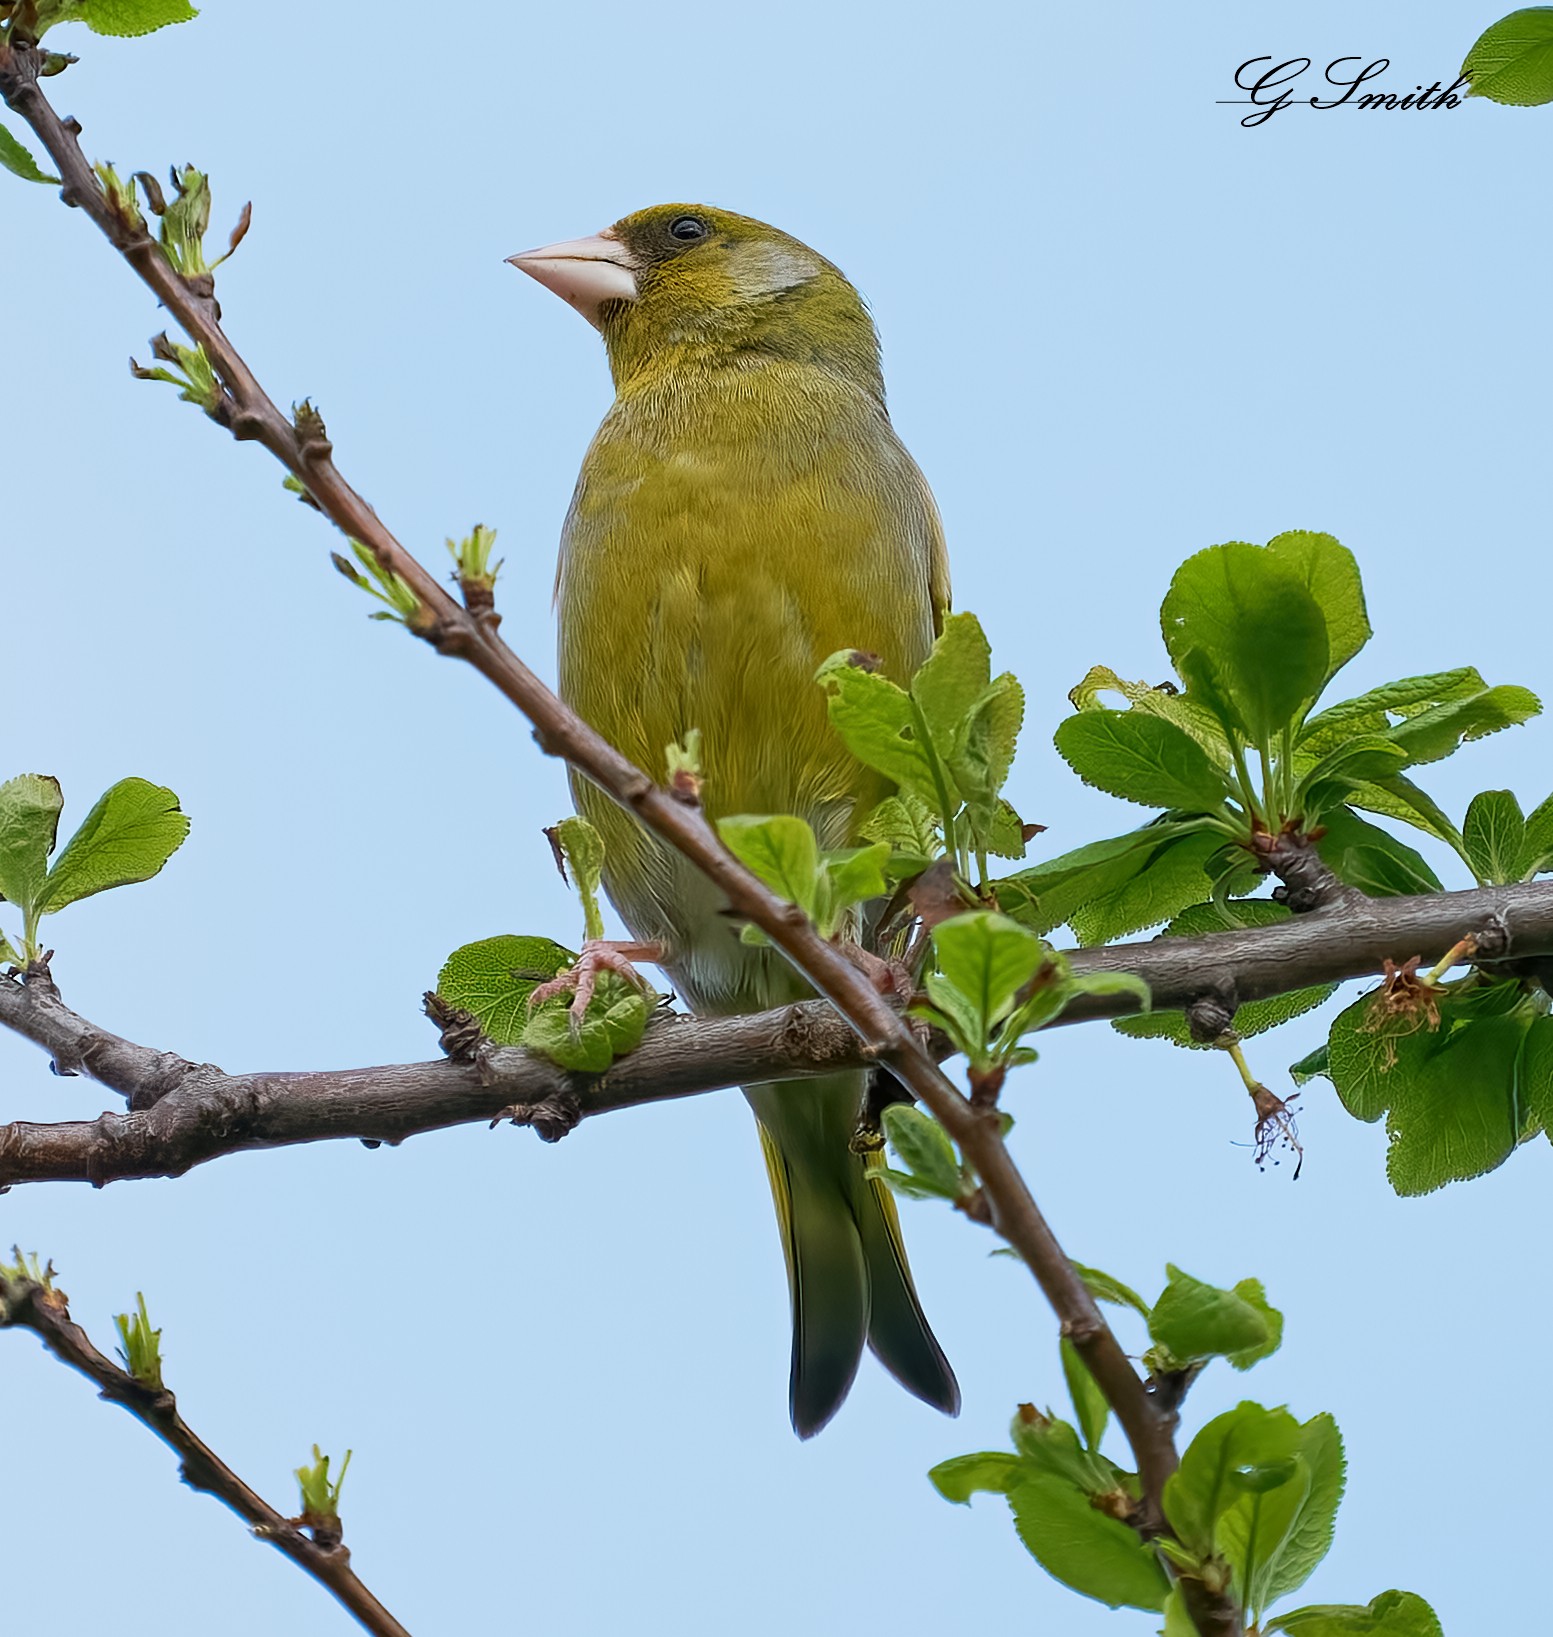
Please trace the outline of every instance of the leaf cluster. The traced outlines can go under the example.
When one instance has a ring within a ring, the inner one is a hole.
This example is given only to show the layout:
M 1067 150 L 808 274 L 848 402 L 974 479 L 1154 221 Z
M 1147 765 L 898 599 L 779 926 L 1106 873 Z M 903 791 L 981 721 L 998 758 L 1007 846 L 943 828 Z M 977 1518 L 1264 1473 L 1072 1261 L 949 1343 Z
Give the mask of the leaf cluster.
M 1348 1007 L 1333 1021 L 1327 1043 L 1292 1069 L 1297 1080 L 1320 1074 L 1330 1078 L 1346 1111 L 1364 1122 L 1386 1121 L 1388 1178 L 1399 1195 L 1418 1195 L 1489 1172 L 1505 1162 L 1520 1144 L 1545 1131 L 1553 1141 L 1553 1023 L 1544 991 L 1514 980 L 1494 980 L 1476 972 L 1454 984 L 1431 984 L 1402 973 Z
M 836 937 L 854 906 L 882 896 L 890 885 L 886 874 L 891 862 L 891 847 L 885 840 L 847 849 L 821 849 L 810 823 L 794 815 L 735 815 L 718 821 L 717 830 L 726 847 L 772 892 L 801 908 L 823 937 Z M 768 941 L 758 929 L 747 925 L 741 935 L 747 943 L 763 944 Z
M 23 773 L 0 785 L 0 899 L 17 906 L 23 921 L 19 947 L 0 933 L 0 959 L 25 968 L 42 955 L 38 935 L 41 918 L 96 893 L 149 879 L 157 874 L 188 833 L 189 823 L 172 791 L 135 777 L 120 780 L 99 798 L 77 831 L 52 861 L 64 799 L 59 783 L 51 776 Z
M 965 1504 L 979 1491 L 1005 1497 L 1020 1541 L 1048 1573 L 1072 1589 L 1113 1607 L 1134 1607 L 1164 1613 L 1166 1637 L 1192 1637 L 1182 1582 L 1197 1582 L 1213 1594 L 1232 1598 L 1250 1627 L 1322 1637 L 1374 1632 L 1379 1637 L 1438 1637 L 1438 1625 L 1425 1602 L 1409 1593 L 1387 1592 L 1366 1607 L 1324 1605 L 1292 1610 L 1263 1625 L 1270 1606 L 1303 1586 L 1329 1548 L 1346 1475 L 1342 1441 L 1333 1418 L 1323 1413 L 1301 1424 L 1287 1410 L 1245 1401 L 1199 1430 L 1164 1489 L 1165 1534 L 1143 1531 L 1138 1479 L 1101 1452 L 1110 1409 L 1075 1348 L 1063 1338 L 1060 1361 L 1075 1420 L 1021 1405 L 1012 1424 L 1013 1451 L 984 1451 L 952 1458 L 932 1469 L 929 1477 L 944 1498 Z M 1108 1273 L 1074 1264 L 1096 1299 L 1130 1309 L 1144 1321 L 1151 1341 L 1145 1357 L 1157 1386 L 1172 1376 L 1187 1381 L 1218 1356 L 1242 1371 L 1271 1354 L 1282 1340 L 1283 1320 L 1254 1278 L 1228 1289 L 1211 1286 L 1171 1266 L 1165 1289 L 1152 1305 Z
M 413 631 L 425 630 L 428 616 L 418 596 L 404 578 L 381 563 L 375 553 L 353 536 L 348 542 L 354 562 L 338 552 L 331 552 L 331 561 L 343 578 L 385 606 L 368 615 L 373 620 L 398 622 Z
M 1023 1037 L 1054 1022 L 1073 998 L 1086 994 L 1130 994 L 1145 1012 L 1150 1004 L 1147 986 L 1132 975 L 1101 973 L 1075 977 L 1065 959 L 1026 928 L 999 912 L 976 910 L 956 915 L 934 927 L 932 934 L 933 963 L 924 978 L 925 999 L 912 1012 L 945 1033 L 976 1075 L 1036 1060 L 1034 1050 L 1019 1044 Z
M 569 994 L 559 994 L 534 1005 L 535 989 L 575 967 L 578 956 L 549 937 L 502 934 L 464 945 L 449 956 L 437 979 L 437 993 L 444 1002 L 472 1013 L 491 1044 L 520 1046 L 546 1056 L 568 1070 L 598 1074 L 638 1044 L 646 1028 L 654 997 L 608 970 L 598 975 L 592 999 L 581 1015 L 574 1011 Z M 598 831 L 584 819 L 572 815 L 545 831 L 559 869 L 577 892 L 583 913 L 585 942 L 596 941 L 604 932 L 599 896 L 605 849 Z
M 353 1451 L 347 1449 L 336 1476 L 332 1481 L 330 1477 L 331 1458 L 323 1454 L 316 1443 L 312 1447 L 313 1463 L 294 1469 L 300 1491 L 302 1521 L 311 1526 L 325 1519 L 337 1520 L 339 1516 L 339 1498 Z
M 580 1017 L 572 1011 L 570 997 L 562 994 L 533 1007 L 529 1000 L 537 987 L 574 967 L 577 954 L 542 936 L 501 935 L 466 944 L 449 956 L 437 980 L 437 994 L 450 1005 L 466 1009 L 479 1020 L 483 1034 L 492 1044 L 521 1046 L 544 1055 L 570 1071 L 599 1073 L 639 1043 L 650 1015 L 649 1001 L 641 991 L 608 971 L 599 976 L 592 1001 Z
M 136 1310 L 132 1313 L 114 1315 L 114 1323 L 120 1338 L 119 1356 L 130 1375 L 147 1388 L 159 1392 L 164 1390 L 163 1365 L 160 1342 L 162 1330 L 151 1326 L 144 1295 L 137 1292 Z
M 841 650 L 824 662 L 816 676 L 827 693 L 829 719 L 855 758 L 895 783 L 898 792 L 864 820 L 860 833 L 889 843 L 900 856 L 896 874 L 917 874 L 942 852 L 954 858 L 961 878 L 971 879 L 973 857 L 979 882 L 986 882 L 986 856 L 1023 857 L 1026 827 L 1001 793 L 1011 767 L 1024 712 L 1024 691 L 1011 672 L 992 677 L 989 642 L 974 614 L 950 614 L 931 652 L 906 688 L 883 675 L 870 655 Z
M 1402 820 L 1460 849 L 1462 836 L 1405 771 L 1446 757 L 1468 741 L 1524 721 L 1541 709 L 1537 697 L 1522 686 L 1489 686 L 1473 667 L 1405 678 L 1316 710 L 1328 685 L 1372 634 L 1353 554 L 1328 535 L 1292 530 L 1261 546 L 1237 541 L 1200 551 L 1178 568 L 1161 609 L 1161 632 L 1178 681 L 1151 688 L 1095 666 L 1069 695 L 1077 711 L 1056 730 L 1057 750 L 1087 784 L 1164 812 L 1139 830 L 1048 860 L 995 885 L 1000 906 L 1039 932 L 1069 921 L 1084 942 L 1102 942 L 1169 919 L 1192 904 L 1251 891 L 1262 863 L 1260 838 L 1341 828 L 1349 845 L 1332 849 L 1336 873 L 1367 891 L 1427 891 L 1439 885 L 1415 852 L 1357 815 L 1359 809 Z

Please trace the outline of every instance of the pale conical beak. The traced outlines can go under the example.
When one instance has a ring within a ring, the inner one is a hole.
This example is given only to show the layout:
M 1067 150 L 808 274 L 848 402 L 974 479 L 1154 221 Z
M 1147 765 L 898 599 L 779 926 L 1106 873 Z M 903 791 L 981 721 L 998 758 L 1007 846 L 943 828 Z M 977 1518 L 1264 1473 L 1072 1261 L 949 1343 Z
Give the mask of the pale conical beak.
M 595 236 L 558 243 L 510 256 L 507 260 L 576 308 L 596 328 L 603 303 L 611 301 L 636 301 L 638 293 L 635 276 L 635 260 L 627 248 L 607 230 Z

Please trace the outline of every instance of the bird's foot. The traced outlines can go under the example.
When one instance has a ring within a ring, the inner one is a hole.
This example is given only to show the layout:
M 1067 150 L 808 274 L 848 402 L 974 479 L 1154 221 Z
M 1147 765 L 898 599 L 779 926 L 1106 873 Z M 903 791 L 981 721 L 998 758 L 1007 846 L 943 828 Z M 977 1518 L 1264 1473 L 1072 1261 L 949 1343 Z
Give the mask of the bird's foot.
M 840 949 L 847 959 L 865 975 L 878 992 L 903 1007 L 909 1002 L 914 991 L 914 984 L 910 971 L 904 962 L 883 957 L 854 944 L 841 944 Z
M 570 1013 L 579 1020 L 587 1010 L 601 973 L 610 972 L 643 992 L 651 993 L 651 987 L 634 965 L 635 961 L 659 962 L 665 956 L 665 948 L 661 943 L 605 940 L 586 940 L 575 966 L 535 988 L 529 995 L 528 1004 L 531 1008 L 562 994 L 573 993 Z

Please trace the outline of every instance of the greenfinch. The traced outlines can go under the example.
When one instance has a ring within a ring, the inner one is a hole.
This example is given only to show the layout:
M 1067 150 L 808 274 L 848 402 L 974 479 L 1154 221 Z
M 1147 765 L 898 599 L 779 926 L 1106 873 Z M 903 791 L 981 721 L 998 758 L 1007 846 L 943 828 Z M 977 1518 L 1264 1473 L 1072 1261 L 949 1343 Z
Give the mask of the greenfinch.
M 815 668 L 838 649 L 868 650 L 902 683 L 927 656 L 949 601 L 942 525 L 926 482 L 893 430 L 886 409 L 876 330 L 860 296 L 836 267 L 793 237 L 750 218 L 698 205 L 661 205 L 629 215 L 598 235 L 516 255 L 511 262 L 573 305 L 603 334 L 617 396 L 586 454 L 563 532 L 557 585 L 560 695 L 635 764 L 661 775 L 667 747 L 699 728 L 706 815 L 794 813 L 811 822 L 823 848 L 848 846 L 856 823 L 889 789 L 852 758 L 829 723 Z M 789 1409 L 800 1437 L 818 1432 L 846 1398 L 866 1343 L 909 1392 L 952 1415 L 959 1409 L 959 1386 L 919 1306 L 889 1190 L 852 1144 L 867 1084 L 861 1072 L 745 1088 L 758 1123 L 784 1245 L 793 1321 Z M 697 1014 L 751 1013 L 808 996 L 804 982 L 774 950 L 744 944 L 719 895 L 694 868 L 574 773 L 574 799 L 605 840 L 604 886 L 622 918 Z

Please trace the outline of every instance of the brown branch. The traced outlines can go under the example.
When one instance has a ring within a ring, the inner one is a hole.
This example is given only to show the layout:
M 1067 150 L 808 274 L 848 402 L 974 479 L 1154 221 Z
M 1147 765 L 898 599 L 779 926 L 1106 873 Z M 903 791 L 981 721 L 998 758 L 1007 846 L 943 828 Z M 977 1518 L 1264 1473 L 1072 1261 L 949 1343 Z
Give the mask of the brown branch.
M 1525 958 L 1529 967 L 1553 951 L 1553 880 L 1415 896 L 1372 898 L 1347 888 L 1341 901 L 1266 927 L 1227 931 L 1196 938 L 1161 938 L 1069 952 L 1075 972 L 1128 972 L 1148 984 L 1155 1009 L 1188 1009 L 1202 997 L 1226 997 L 1232 1007 L 1312 986 L 1380 973 L 1388 957 L 1399 964 L 1414 954 L 1442 954 L 1467 932 L 1474 934 L 1482 960 Z M 1114 997 L 1083 997 L 1074 1000 L 1061 1022 L 1117 1015 L 1121 1007 Z
M 1297 914 L 1333 910 L 1362 901 L 1364 895 L 1355 888 L 1343 882 L 1321 857 L 1311 837 L 1300 833 L 1282 832 L 1276 835 L 1259 832 L 1253 837 L 1254 849 L 1283 885 L 1273 895 Z
M 197 1164 L 239 1151 L 342 1138 L 394 1144 L 409 1136 L 461 1124 L 511 1118 L 553 1139 L 583 1117 L 756 1081 L 768 1069 L 786 1078 L 808 1077 L 866 1063 L 858 1038 L 825 1002 L 810 1002 L 751 1016 L 703 1019 L 665 1013 L 654 1021 L 640 1047 L 599 1076 L 575 1074 L 518 1047 L 483 1047 L 472 1062 L 436 1061 L 333 1071 L 232 1073 L 125 1043 L 114 1064 L 137 1052 L 153 1077 L 144 1093 L 132 1083 L 115 1086 L 132 1100 L 129 1113 L 108 1112 L 91 1121 L 0 1125 L 0 1187 L 35 1181 L 84 1181 L 99 1185 L 127 1178 L 180 1175 Z M 88 1072 L 100 1056 L 89 1043 L 103 1038 L 118 1041 L 66 1008 L 47 978 L 48 999 L 41 1008 L 32 1001 L 36 978 L 0 981 L 0 1023 Z M 182 1073 L 170 1077 L 167 1064 L 182 1064 Z
M 60 170 L 63 199 L 86 213 L 210 359 L 225 391 L 212 414 L 238 437 L 260 441 L 304 484 L 312 501 L 346 534 L 359 540 L 420 599 L 424 616 L 413 627 L 442 652 L 466 659 L 531 720 L 543 749 L 567 761 L 699 868 L 723 892 L 733 913 L 756 924 L 853 1028 L 874 1060 L 882 1062 L 940 1121 L 982 1176 L 997 1229 L 1023 1257 L 1116 1413 L 1137 1457 L 1148 1519 L 1158 1525 L 1163 1484 L 1178 1461 L 1169 1431 L 1090 1294 L 1053 1238 L 1024 1180 L 1005 1151 L 995 1111 L 975 1112 L 870 982 L 793 907 L 775 896 L 725 850 L 699 810 L 653 782 L 561 703 L 497 636 L 492 620 L 473 617 L 406 551 L 337 470 L 320 420 L 308 412 L 289 422 L 269 398 L 221 329 L 219 309 L 207 280 L 185 280 L 144 230 L 116 213 L 77 143 L 78 125 L 62 121 L 37 86 L 39 54 L 21 46 L 0 48 L 0 95 L 31 127 Z
M 92 1182 L 179 1175 L 196 1165 L 239 1151 L 345 1138 L 394 1144 L 419 1133 L 508 1116 L 551 1139 L 598 1114 L 773 1079 L 799 1079 L 871 1063 L 869 1050 L 827 1002 L 815 1001 L 743 1017 L 699 1018 L 660 1013 L 639 1047 L 600 1076 L 574 1074 L 517 1047 L 482 1048 L 474 1062 L 434 1062 L 313 1072 L 265 1071 L 235 1074 L 129 1042 L 92 1024 L 64 1004 L 46 966 L 17 979 L 0 981 L 0 1023 L 47 1051 L 59 1070 L 89 1074 L 127 1097 L 129 1113 L 107 1113 L 92 1121 L 0 1125 L 0 1187 L 45 1180 Z M 1341 907 L 1266 927 L 1068 952 L 1074 972 L 1127 971 L 1147 981 L 1158 1006 L 1212 1014 L 1211 1036 L 1222 1034 L 1235 1005 L 1321 983 L 1376 974 L 1385 963 L 1450 948 L 1466 931 L 1515 957 L 1532 960 L 1553 952 L 1552 881 L 1408 898 L 1345 898 Z M 1078 996 L 1059 1023 L 1116 1017 L 1135 1009 L 1127 995 Z
M 110 1181 L 133 1177 L 178 1175 L 199 1163 L 245 1149 L 345 1138 L 395 1143 L 419 1133 L 494 1117 L 513 1105 L 546 1136 L 557 1110 L 572 1105 L 579 1117 L 766 1080 L 801 1078 L 873 1062 L 865 1046 L 825 1002 L 810 1002 L 748 1017 L 709 1019 L 662 1016 L 639 1048 L 601 1076 L 568 1075 L 546 1059 L 512 1048 L 489 1049 L 476 1067 L 442 1061 L 312 1073 L 277 1071 L 233 1074 L 130 1042 L 80 1017 L 63 1003 L 47 967 L 35 967 L 25 980 L 0 980 L 0 1023 L 47 1051 L 60 1073 L 86 1073 L 126 1097 L 131 1114 L 86 1122 L 0 1126 L 0 1186 L 39 1180 Z M 1466 932 L 1504 969 L 1537 968 L 1553 953 L 1553 881 L 1420 896 L 1372 899 L 1353 893 L 1339 906 L 1269 926 L 1188 938 L 1160 939 L 1066 952 L 1074 973 L 1128 972 L 1145 980 L 1157 1009 L 1212 1010 L 1216 1038 L 1237 1005 L 1328 982 L 1377 974 L 1386 964 L 1446 950 Z M 1058 1024 L 1122 1016 L 1134 1008 L 1126 994 L 1076 997 Z
M 1214 1591 L 1201 1580 L 1183 1575 L 1178 1582 L 1187 1611 L 1200 1637 L 1244 1637 L 1243 1613 L 1232 1597 Z
M 146 1384 L 100 1352 L 70 1316 L 65 1296 L 46 1282 L 0 1273 L 0 1328 L 24 1328 L 35 1332 L 50 1353 L 97 1385 L 101 1398 L 119 1404 L 173 1450 L 180 1460 L 182 1480 L 194 1490 L 212 1495 L 245 1521 L 259 1538 L 267 1541 L 326 1589 L 370 1632 L 383 1637 L 411 1637 L 406 1628 L 383 1606 L 352 1569 L 350 1551 L 337 1541 L 325 1545 L 305 1532 L 300 1520 L 285 1518 L 237 1476 L 184 1422 L 171 1391 Z

